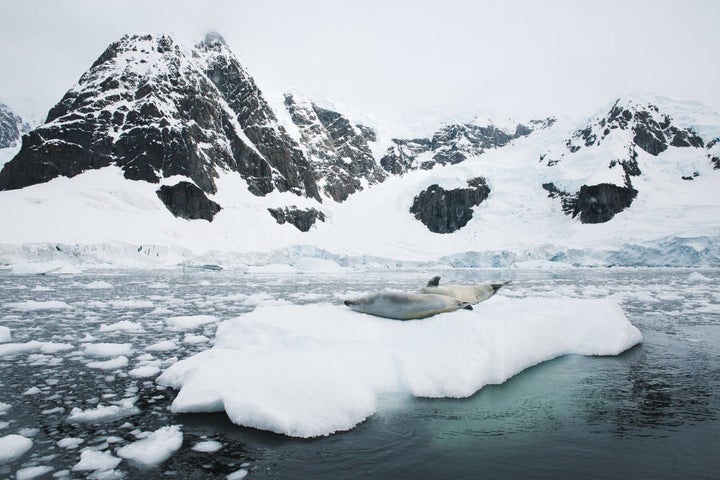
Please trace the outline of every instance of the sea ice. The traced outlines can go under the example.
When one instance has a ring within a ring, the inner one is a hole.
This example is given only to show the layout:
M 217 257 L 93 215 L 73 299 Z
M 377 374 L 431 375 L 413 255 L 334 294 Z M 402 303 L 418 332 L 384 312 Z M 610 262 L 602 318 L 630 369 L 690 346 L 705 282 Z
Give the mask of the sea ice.
M 32 440 L 21 435 L 11 434 L 1 437 L 0 438 L 0 464 L 3 464 L 11 462 L 19 458 L 29 450 L 32 448 L 33 444 Z
M 86 449 L 81 452 L 80 461 L 71 469 L 74 471 L 106 471 L 114 469 L 122 460 L 105 451 L 98 451 Z
M 58 447 L 68 449 L 75 449 L 85 441 L 81 438 L 75 437 L 67 437 L 60 440 L 56 443 Z
M 99 330 L 102 332 L 112 332 L 116 331 L 137 332 L 144 332 L 144 328 L 139 323 L 126 320 L 124 320 L 111 324 L 101 324 Z
M 104 357 L 113 357 L 121 355 L 129 355 L 132 351 L 132 344 L 128 343 L 119 344 L 115 343 L 90 343 L 86 344 L 83 344 L 83 354 L 88 356 L 101 358 Z
M 137 378 L 144 378 L 156 376 L 160 372 L 160 368 L 156 366 L 152 365 L 144 365 L 131 370 L 127 373 L 132 377 Z
M 161 341 L 154 344 L 150 345 L 145 349 L 146 351 L 159 352 L 169 351 L 177 349 L 178 347 L 174 341 L 170 340 L 164 340 L 166 341 Z
M 16 480 L 30 480 L 44 475 L 54 470 L 53 467 L 40 465 L 41 466 L 35 466 L 18 469 L 16 473 Z
M 144 467 L 150 467 L 161 463 L 166 460 L 176 451 L 182 446 L 183 436 L 179 425 L 163 427 L 151 433 L 146 437 L 117 450 L 118 456 L 139 464 Z
M 135 406 L 133 401 L 126 400 L 119 402 L 121 404 L 108 406 L 98 405 L 97 407 L 84 410 L 76 407 L 72 409 L 67 419 L 69 422 L 78 423 L 99 423 L 118 419 L 138 414 L 141 411 Z
M 114 286 L 107 282 L 103 281 L 95 281 L 84 285 L 84 288 L 89 289 L 105 289 L 114 288 L 112 287 Z
M 171 330 L 190 330 L 206 324 L 218 322 L 219 321 L 218 317 L 211 315 L 195 315 L 191 316 L 183 316 L 169 317 L 166 321 Z
M 631 325 L 617 304 L 606 299 L 536 298 L 512 298 L 496 297 L 470 310 L 441 314 L 424 320 L 403 322 L 364 315 L 340 306 L 317 304 L 261 307 L 240 317 L 220 323 L 214 347 L 170 366 L 158 379 L 158 383 L 180 389 L 171 407 L 174 412 L 204 412 L 225 410 L 233 423 L 299 437 L 318 436 L 352 428 L 377 410 L 381 393 L 404 392 L 420 397 L 468 397 L 487 384 L 500 384 L 523 370 L 539 363 L 565 354 L 616 355 L 640 342 L 642 337 L 638 329 Z
M 213 453 L 219 450 L 223 447 L 222 443 L 217 441 L 212 440 L 203 441 L 199 442 L 192 447 L 192 450 L 200 452 Z
M 11 309 L 24 312 L 44 310 L 55 310 L 72 309 L 73 307 L 65 302 L 61 301 L 45 301 L 26 300 L 26 301 L 6 303 L 4 307 Z
M 183 343 L 188 344 L 195 344 L 204 343 L 209 341 L 209 338 L 204 335 L 186 334 L 183 339 Z
M 226 478 L 228 480 L 241 480 L 245 478 L 249 473 L 249 471 L 243 468 L 240 469 L 232 473 L 227 475 Z
M 0 343 L 10 342 L 12 338 L 11 331 L 8 327 L 2 326 L 0 326 Z
M 125 356 L 120 356 L 104 361 L 96 361 L 90 362 L 86 365 L 91 368 L 95 368 L 103 370 L 114 370 L 126 367 L 129 362 L 128 358 Z

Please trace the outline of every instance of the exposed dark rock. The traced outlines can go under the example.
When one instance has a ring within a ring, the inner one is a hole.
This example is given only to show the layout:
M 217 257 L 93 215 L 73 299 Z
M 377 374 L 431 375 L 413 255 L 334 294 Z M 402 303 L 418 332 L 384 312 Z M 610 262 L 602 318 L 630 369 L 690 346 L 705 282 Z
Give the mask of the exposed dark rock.
M 548 196 L 552 198 L 559 198 L 562 203 L 562 208 L 564 213 L 573 217 L 580 215 L 580 221 L 585 224 L 604 223 L 613 218 L 615 214 L 620 212 L 629 207 L 636 196 L 638 192 L 629 185 L 623 187 L 605 183 L 591 186 L 583 185 L 580 190 L 574 194 L 559 190 L 553 183 L 546 183 L 541 186 L 549 192 Z
M 317 181 L 323 184 L 323 192 L 337 201 L 344 201 L 350 195 L 363 189 L 363 179 L 369 184 L 381 183 L 386 177 L 385 172 L 379 168 L 367 142 L 375 140 L 375 132 L 368 127 L 352 125 L 350 121 L 340 113 L 320 107 L 307 100 L 300 99 L 290 93 L 284 96 L 284 104 L 293 122 L 297 126 L 301 136 L 301 142 L 305 147 L 314 169 Z
M 613 218 L 615 214 L 620 212 L 629 207 L 636 196 L 638 191 L 631 187 L 622 187 L 615 185 L 605 183 L 591 186 L 583 185 L 578 193 L 573 217 L 580 215 L 580 219 L 582 223 L 603 223 L 608 221 Z
M 318 220 L 325 222 L 325 215 L 319 210 L 312 208 L 302 210 L 297 208 L 295 205 L 290 207 L 278 208 L 268 208 L 269 213 L 276 219 L 276 221 L 280 224 L 290 223 L 303 232 L 307 232 Z
M 417 156 L 431 150 L 431 140 L 421 138 L 408 140 L 398 139 L 393 139 L 394 146 L 390 147 L 385 155 L 380 161 L 381 166 L 387 171 L 396 175 L 400 175 L 410 170 Z
M 114 164 L 120 166 L 128 179 L 158 182 L 160 178 L 176 175 L 187 176 L 206 193 L 216 192 L 215 180 L 220 170 L 237 172 L 246 180 L 251 194 L 264 195 L 276 189 L 320 199 L 314 171 L 297 144 L 282 129 L 252 79 L 239 64 L 217 34 L 211 34 L 193 50 L 192 58 L 185 55 L 168 36 L 126 36 L 109 46 L 92 67 L 48 114 L 47 122 L 29 135 L 18 154 L 0 174 L 0 189 L 13 189 L 47 181 L 61 175 L 71 177 L 88 170 Z
M 472 123 L 446 125 L 436 132 L 431 139 L 418 138 L 414 139 L 393 139 L 393 144 L 380 161 L 381 166 L 387 171 L 393 174 L 400 175 L 410 170 L 417 169 L 430 170 L 436 165 L 455 164 L 462 162 L 471 157 L 480 155 L 489 149 L 500 148 L 509 144 L 512 140 L 528 135 L 537 129 L 549 127 L 555 123 L 554 117 L 543 120 L 531 120 L 528 125 L 519 124 L 512 130 L 507 132 L 493 125 L 482 126 Z M 419 156 L 428 151 L 433 152 L 431 157 L 424 156 L 425 160 L 416 160 Z
M 215 202 L 207 198 L 202 190 L 190 182 L 182 181 L 177 184 L 172 186 L 164 185 L 159 188 L 156 193 L 171 213 L 177 217 L 188 219 L 202 219 L 212 222 L 214 215 L 220 211 L 221 207 Z
M 478 177 L 468 181 L 468 187 L 450 190 L 446 190 L 436 184 L 432 185 L 417 195 L 414 199 L 410 211 L 420 221 L 427 226 L 429 230 L 435 233 L 452 233 L 465 226 L 473 215 L 472 207 L 477 206 L 488 197 L 490 190 L 484 178 Z
M 0 104 L 0 148 L 5 148 L 12 147 L 18 144 L 22 135 L 30 130 L 29 124 L 23 122 L 21 117 L 11 111 L 9 107 L 1 103 Z

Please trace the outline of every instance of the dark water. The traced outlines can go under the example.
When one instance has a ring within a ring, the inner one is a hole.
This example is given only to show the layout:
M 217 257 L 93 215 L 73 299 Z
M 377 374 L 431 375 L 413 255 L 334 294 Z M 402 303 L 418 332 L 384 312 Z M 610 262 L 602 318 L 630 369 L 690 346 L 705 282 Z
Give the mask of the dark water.
M 243 467 L 251 478 L 291 479 L 424 478 L 718 478 L 720 442 L 720 324 L 720 270 L 646 269 L 560 270 L 556 271 L 462 270 L 439 272 L 446 280 L 461 283 L 487 279 L 514 281 L 500 294 L 516 298 L 530 295 L 586 298 L 615 297 L 630 320 L 643 331 L 644 344 L 616 357 L 565 356 L 529 369 L 501 385 L 486 387 L 468 399 L 416 399 L 400 396 L 383 398 L 381 411 L 350 432 L 309 440 L 294 439 L 232 425 L 223 414 L 172 414 L 167 410 L 176 392 L 156 386 L 153 378 L 133 378 L 127 373 L 148 357 L 144 347 L 163 340 L 174 340 L 179 349 L 153 353 L 155 361 L 169 362 L 171 357 L 183 358 L 210 347 L 208 343 L 183 344 L 185 332 L 213 338 L 214 323 L 183 332 L 169 332 L 164 320 L 173 315 L 211 314 L 223 320 L 251 310 L 257 304 L 278 300 L 296 303 L 333 302 L 361 292 L 387 287 L 405 289 L 424 284 L 433 274 L 415 271 L 336 275 L 245 275 L 234 272 L 162 271 L 87 272 L 79 275 L 31 276 L 0 273 L 0 325 L 11 328 L 14 342 L 45 341 L 69 343 L 75 348 L 57 353 L 27 352 L 0 357 L 0 401 L 12 406 L 0 417 L 0 436 L 19 432 L 34 441 L 34 447 L 20 459 L 0 467 L 0 478 L 13 478 L 17 469 L 46 464 L 58 478 L 220 478 Z M 185 443 L 171 458 L 153 469 L 140 469 L 124 461 L 111 473 L 71 472 L 85 447 L 110 452 L 137 439 L 138 433 L 181 424 Z M 87 333 L 94 337 L 93 342 L 132 343 L 129 366 L 111 371 L 89 368 L 80 346 Z M 72 423 L 67 420 L 73 407 L 88 409 L 125 398 L 131 398 L 141 413 L 101 423 Z M 125 320 L 140 323 L 145 332 L 101 332 L 99 326 Z M 191 446 L 204 439 L 218 440 L 224 448 L 213 454 L 192 451 Z M 63 301 L 71 308 L 27 310 L 30 301 Z M 62 448 L 56 442 L 69 436 L 85 440 L 78 448 Z M 103 281 L 112 288 L 88 289 L 88 283 Z M 24 395 L 32 386 L 40 392 Z

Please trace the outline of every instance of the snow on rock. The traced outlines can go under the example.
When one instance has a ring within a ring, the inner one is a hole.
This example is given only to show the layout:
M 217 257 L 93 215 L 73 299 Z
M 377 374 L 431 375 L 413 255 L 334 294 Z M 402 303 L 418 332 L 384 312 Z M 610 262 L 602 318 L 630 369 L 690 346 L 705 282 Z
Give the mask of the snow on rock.
M 190 330 L 206 324 L 218 322 L 219 318 L 212 315 L 195 315 L 191 316 L 183 316 L 169 317 L 166 321 L 170 329 L 179 331 L 184 330 Z
M 146 437 L 117 450 L 118 456 L 127 459 L 144 467 L 149 467 L 157 465 L 168 459 L 171 455 L 181 447 L 183 442 L 183 435 L 178 425 L 163 427 L 151 433 Z
M 418 397 L 469 397 L 485 385 L 502 383 L 526 368 L 565 354 L 616 355 L 640 342 L 642 337 L 638 329 L 631 325 L 617 304 L 606 299 L 536 298 L 512 299 L 496 297 L 470 311 L 463 310 L 418 321 L 401 322 L 356 313 L 344 307 L 318 304 L 263 307 L 218 325 L 215 347 L 170 366 L 158 379 L 158 383 L 180 390 L 172 405 L 173 412 L 205 412 L 225 410 L 233 423 L 298 437 L 314 437 L 352 428 L 376 411 L 379 394 L 387 392 L 406 392 Z
M 2 326 L 0 326 L 0 343 L 10 342 L 12 338 L 11 331 L 8 327 Z
M 144 332 L 144 328 L 139 323 L 126 320 L 124 320 L 111 324 L 101 324 L 99 330 L 102 332 L 112 332 L 116 331 L 131 332 Z
M 123 460 L 114 456 L 110 452 L 90 450 L 88 449 L 82 451 L 80 461 L 71 469 L 74 471 L 106 471 L 113 470 Z
M 132 344 L 128 343 L 119 344 L 117 343 L 90 343 L 86 344 L 83 344 L 83 354 L 88 356 L 101 358 L 104 357 L 113 357 L 123 355 L 129 355 L 132 351 Z
M 11 434 L 1 437 L 0 438 L 0 464 L 3 464 L 11 462 L 19 458 L 29 450 L 32 448 L 33 444 L 32 440 L 21 435 Z

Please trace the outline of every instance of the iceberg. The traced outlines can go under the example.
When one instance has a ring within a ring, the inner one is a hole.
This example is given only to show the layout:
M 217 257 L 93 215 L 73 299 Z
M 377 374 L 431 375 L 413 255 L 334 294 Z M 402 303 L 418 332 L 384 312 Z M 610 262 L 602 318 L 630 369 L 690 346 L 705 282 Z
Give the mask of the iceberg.
M 594 355 L 616 355 L 643 341 L 640 331 L 630 323 L 617 303 L 608 299 L 536 298 L 515 299 L 496 297 L 468 311 L 445 313 L 427 319 L 403 322 L 364 315 L 341 306 L 327 304 L 262 306 L 247 314 L 221 323 L 217 329 L 215 346 L 171 366 L 157 379 L 158 383 L 180 390 L 171 408 L 174 412 L 204 412 L 225 411 L 233 423 L 295 437 L 309 438 L 351 429 L 377 411 L 384 393 L 398 393 L 430 398 L 471 396 L 485 385 L 502 383 L 531 366 L 567 354 Z

